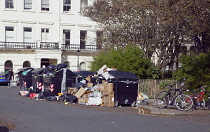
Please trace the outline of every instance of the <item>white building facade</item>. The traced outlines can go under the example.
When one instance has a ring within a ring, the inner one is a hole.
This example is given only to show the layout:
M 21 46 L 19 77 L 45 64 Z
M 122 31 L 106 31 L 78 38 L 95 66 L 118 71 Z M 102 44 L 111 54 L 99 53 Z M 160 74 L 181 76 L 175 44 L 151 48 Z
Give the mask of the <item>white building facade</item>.
M 87 5 L 91 4 L 95 0 L 0 0 L 0 72 L 3 72 L 9 69 L 13 69 L 14 72 L 21 68 L 25 67 L 29 67 L 38 68 L 45 67 L 51 64 L 56 65 L 60 63 L 65 63 L 69 65 L 69 69 L 73 71 L 80 70 L 89 70 L 89 62 L 93 60 L 93 57 L 97 52 L 99 50 L 97 45 L 97 33 L 98 27 L 96 22 L 92 21 L 88 18 L 81 15 L 80 13 Z

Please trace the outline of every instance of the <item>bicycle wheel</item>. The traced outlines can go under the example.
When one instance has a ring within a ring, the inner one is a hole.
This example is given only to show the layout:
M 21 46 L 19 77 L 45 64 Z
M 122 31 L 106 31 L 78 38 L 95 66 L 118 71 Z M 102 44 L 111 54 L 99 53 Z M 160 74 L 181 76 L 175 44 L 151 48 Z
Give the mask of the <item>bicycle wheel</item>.
M 185 110 L 186 111 L 191 109 L 193 105 L 193 101 L 191 97 L 185 94 L 181 94 L 177 96 L 175 100 L 175 104 L 176 108 L 182 111 L 183 110 Z
M 160 92 L 157 96 L 156 100 L 156 104 L 158 107 L 159 108 L 164 108 L 168 105 L 167 104 L 169 98 L 168 97 L 168 93 L 165 91 Z
M 196 97 L 196 101 L 194 105 L 195 105 L 194 108 L 200 110 L 204 109 L 206 105 L 205 106 L 205 101 L 202 97 L 202 99 L 198 97 L 197 99 Z

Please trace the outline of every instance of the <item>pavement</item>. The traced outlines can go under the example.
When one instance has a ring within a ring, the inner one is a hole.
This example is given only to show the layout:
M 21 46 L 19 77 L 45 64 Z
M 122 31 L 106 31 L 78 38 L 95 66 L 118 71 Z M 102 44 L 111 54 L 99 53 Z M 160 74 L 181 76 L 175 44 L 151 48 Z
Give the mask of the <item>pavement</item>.
M 192 109 L 187 111 L 181 111 L 176 109 L 175 106 L 171 106 L 167 108 L 162 109 L 158 108 L 156 104 L 155 105 L 155 100 L 153 99 L 149 99 L 149 104 L 147 105 L 137 105 L 137 107 L 130 107 L 136 109 L 133 111 L 137 111 L 138 114 L 145 115 L 151 115 L 168 116 L 173 116 L 190 115 L 203 115 L 207 114 L 210 115 L 210 110 L 207 109 L 203 110 L 196 110 Z M 113 107 L 111 108 L 106 108 L 106 110 L 109 109 L 111 110 L 116 109 L 118 111 L 123 108 Z M 77 104 L 80 106 L 84 107 L 84 106 Z M 93 108 L 95 107 L 90 107 Z M 125 108 L 128 109 L 130 108 Z M 98 108 L 97 106 L 96 108 Z M 127 109 L 126 111 L 128 111 Z
M 156 115 L 172 116 L 188 115 L 202 115 L 209 114 L 210 116 L 210 110 L 207 109 L 207 108 L 203 110 L 197 110 L 191 109 L 187 111 L 181 111 L 176 109 L 175 106 L 169 106 L 171 107 L 161 109 L 157 107 L 157 105 L 153 102 L 155 101 L 151 99 L 150 101 L 149 99 L 149 105 L 138 105 L 136 109 L 138 109 L 138 114 Z

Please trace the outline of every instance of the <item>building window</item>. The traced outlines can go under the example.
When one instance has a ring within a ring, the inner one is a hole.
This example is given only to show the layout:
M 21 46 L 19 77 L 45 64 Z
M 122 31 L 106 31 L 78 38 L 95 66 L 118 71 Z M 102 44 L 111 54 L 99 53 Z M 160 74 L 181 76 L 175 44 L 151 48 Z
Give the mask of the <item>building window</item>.
M 8 8 L 13 9 L 14 8 L 14 4 L 13 0 L 5 0 L 5 7 Z
M 5 67 L 5 71 L 7 71 L 11 69 L 13 69 L 13 64 L 11 60 L 7 60 L 4 65 Z
M 85 49 L 86 42 L 87 32 L 88 31 L 82 30 L 80 32 L 80 49 Z
M 63 11 L 65 12 L 69 12 L 71 9 L 71 0 L 63 0 Z
M 80 10 L 81 12 L 85 10 L 85 9 L 88 5 L 88 0 L 80 0 Z
M 84 62 L 80 63 L 80 70 L 86 70 L 86 64 L 87 63 Z
M 8 42 L 14 42 L 14 27 L 6 26 L 5 29 L 5 41 Z
M 32 9 L 32 0 L 24 0 L 24 8 L 25 10 L 29 10 Z
M 63 32 L 63 41 L 65 45 L 65 47 L 69 47 L 70 45 L 70 30 L 68 30 L 64 29 Z
M 97 31 L 96 34 L 97 36 L 96 41 L 98 50 L 99 49 L 103 48 L 102 47 L 103 37 L 103 32 L 101 31 Z
M 47 28 L 42 28 L 41 31 L 41 42 L 49 42 L 49 29 Z
M 31 65 L 29 61 L 25 61 L 23 64 L 23 68 L 26 67 L 31 67 Z
M 49 0 L 42 0 L 41 3 L 41 11 L 49 11 Z
M 24 29 L 23 36 L 23 42 L 32 42 L 32 28 L 28 27 L 24 27 L 23 31 Z

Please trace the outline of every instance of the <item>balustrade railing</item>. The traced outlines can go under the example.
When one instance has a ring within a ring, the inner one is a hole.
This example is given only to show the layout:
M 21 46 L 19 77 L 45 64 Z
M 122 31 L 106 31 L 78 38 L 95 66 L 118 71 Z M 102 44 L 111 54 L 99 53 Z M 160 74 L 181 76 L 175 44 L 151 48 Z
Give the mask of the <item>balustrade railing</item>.
M 59 43 L 55 42 L 40 42 L 40 49 L 59 49 Z
M 80 51 L 97 51 L 100 49 L 96 46 L 98 45 L 87 45 L 73 44 L 61 44 L 61 48 L 62 50 L 71 51 L 71 50 L 74 51 L 80 49 Z
M 0 49 L 36 49 L 37 48 L 37 44 L 36 43 L 24 42 L 0 42 Z
M 61 44 L 61 45 L 60 47 L 58 42 L 42 42 L 38 43 L 22 42 L 0 42 L 0 49 L 37 49 L 50 50 L 59 49 L 63 51 L 75 51 L 79 49 L 81 50 L 79 51 L 97 51 L 101 49 L 102 48 L 100 48 L 96 45 L 88 45 L 72 44 Z

